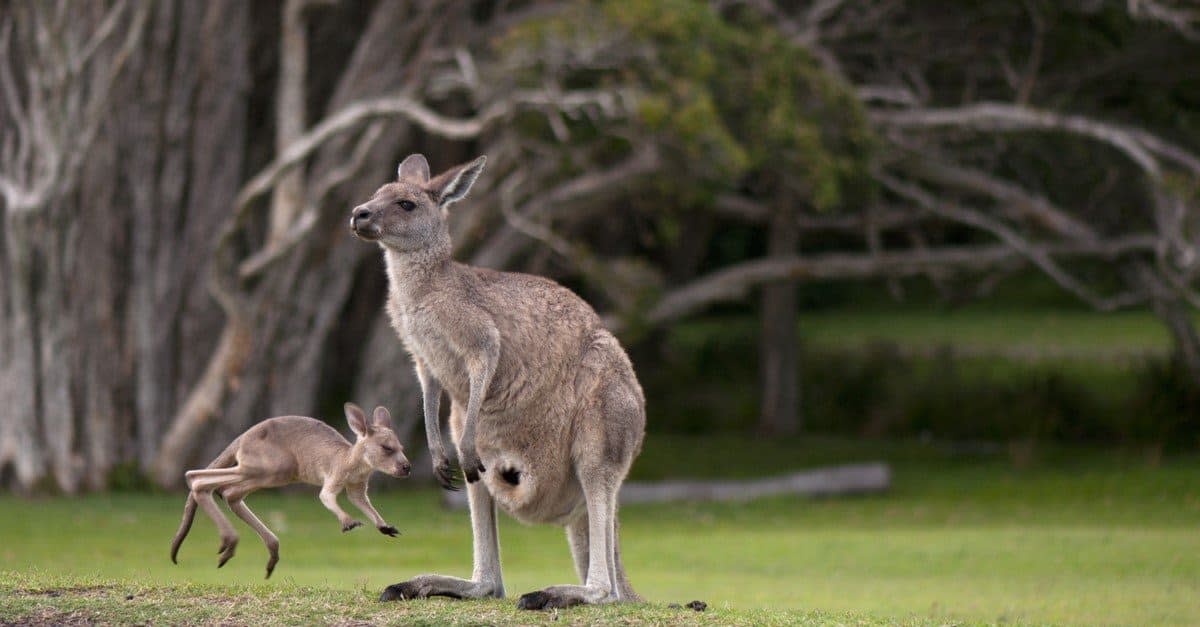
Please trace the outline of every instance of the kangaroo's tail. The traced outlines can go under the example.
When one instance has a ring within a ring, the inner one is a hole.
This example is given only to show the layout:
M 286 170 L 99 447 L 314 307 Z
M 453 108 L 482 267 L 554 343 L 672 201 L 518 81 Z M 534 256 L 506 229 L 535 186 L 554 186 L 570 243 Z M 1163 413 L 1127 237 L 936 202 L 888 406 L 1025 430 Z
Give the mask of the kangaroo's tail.
M 183 516 L 180 527 L 176 533 L 172 542 L 170 555 L 172 563 L 177 563 L 177 554 L 193 523 L 197 506 L 197 502 L 193 494 L 189 492 L 185 505 Z
M 170 555 L 172 563 L 177 563 L 177 554 L 179 549 L 190 530 L 194 520 L 197 507 L 197 503 L 194 493 L 189 491 L 180 526 L 175 535 L 172 542 Z M 235 440 L 206 467 L 211 468 L 225 468 L 234 466 L 236 462 L 236 455 L 239 441 Z

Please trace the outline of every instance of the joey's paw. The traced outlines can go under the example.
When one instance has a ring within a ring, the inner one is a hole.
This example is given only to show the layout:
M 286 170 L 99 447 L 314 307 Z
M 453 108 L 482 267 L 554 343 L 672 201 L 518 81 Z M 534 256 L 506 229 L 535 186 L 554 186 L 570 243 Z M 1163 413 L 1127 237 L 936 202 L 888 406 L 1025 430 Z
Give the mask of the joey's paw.
M 356 528 L 362 526 L 362 522 L 355 520 L 351 520 L 342 523 L 342 532 L 344 533 Z
M 219 557 L 218 568 L 222 567 L 234 556 L 238 542 L 238 538 L 234 537 L 233 538 L 223 539 L 219 549 L 218 548 Z
M 383 534 L 392 537 L 397 537 L 400 533 L 396 527 L 389 525 L 384 525 L 377 527 L 379 531 Z
M 460 486 L 454 481 L 456 479 L 453 467 L 447 457 L 441 456 L 434 459 L 434 474 L 442 488 L 451 491 L 456 491 L 460 490 Z
M 517 609 L 532 610 L 557 609 L 569 607 L 582 603 L 579 599 L 549 592 L 545 590 L 538 590 L 522 595 L 517 604 Z

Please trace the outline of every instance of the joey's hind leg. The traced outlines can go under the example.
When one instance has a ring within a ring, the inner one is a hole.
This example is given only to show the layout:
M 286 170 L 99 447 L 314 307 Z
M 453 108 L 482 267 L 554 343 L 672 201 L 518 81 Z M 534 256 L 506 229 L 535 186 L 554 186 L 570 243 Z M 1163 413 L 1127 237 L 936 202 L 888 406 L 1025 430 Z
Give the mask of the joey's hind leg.
M 467 484 L 473 535 L 473 574 L 470 580 L 449 576 L 432 574 L 420 575 L 407 581 L 388 586 L 381 595 L 380 601 L 403 600 L 441 596 L 464 599 L 492 597 L 503 598 L 505 593 L 501 574 L 495 502 L 482 481 Z
M 276 536 L 245 504 L 244 499 L 248 494 L 263 486 L 254 487 L 250 486 L 236 486 L 223 491 L 223 495 L 230 508 L 236 515 L 250 526 L 261 538 L 269 552 L 269 557 L 266 567 L 266 578 L 270 578 L 274 568 L 279 559 L 279 542 Z
M 187 482 L 196 501 L 217 527 L 221 540 L 221 544 L 218 550 L 220 556 L 218 567 L 222 566 L 233 557 L 239 540 L 238 535 L 229 521 L 219 508 L 213 497 L 213 492 L 238 483 L 242 478 L 240 471 L 235 468 L 194 470 L 186 473 Z

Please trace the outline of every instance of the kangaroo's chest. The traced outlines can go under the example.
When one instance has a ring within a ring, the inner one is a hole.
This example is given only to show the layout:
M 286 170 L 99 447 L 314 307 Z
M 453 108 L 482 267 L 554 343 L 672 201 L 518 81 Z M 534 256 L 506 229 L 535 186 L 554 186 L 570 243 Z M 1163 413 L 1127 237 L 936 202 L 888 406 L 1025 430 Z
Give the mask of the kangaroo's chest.
M 397 306 L 390 308 L 392 323 L 407 351 L 420 360 L 453 398 L 464 400 L 469 396 L 469 377 L 464 358 L 455 351 L 448 333 L 438 325 L 431 315 L 419 307 L 407 307 Z

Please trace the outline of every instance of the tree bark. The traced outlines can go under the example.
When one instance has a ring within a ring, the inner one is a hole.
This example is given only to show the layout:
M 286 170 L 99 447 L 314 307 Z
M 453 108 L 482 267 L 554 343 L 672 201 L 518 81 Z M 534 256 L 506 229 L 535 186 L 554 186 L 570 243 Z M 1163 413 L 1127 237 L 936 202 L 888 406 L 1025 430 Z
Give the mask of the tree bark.
M 801 429 L 797 324 L 797 285 L 795 281 L 780 281 L 763 285 L 760 308 L 760 365 L 761 405 L 758 431 L 770 435 L 793 435 Z M 772 259 L 785 259 L 795 256 L 799 238 L 799 230 L 790 199 L 787 194 L 780 194 L 780 205 L 776 208 L 769 226 L 767 256 Z
M 0 424 L 3 436 L 0 440 L 0 468 L 8 467 L 12 469 L 16 487 L 27 492 L 44 476 L 48 463 L 39 419 L 40 393 L 38 374 L 40 360 L 32 273 L 34 249 L 31 239 L 32 229 L 28 223 L 30 216 L 9 211 L 5 213 L 5 244 L 6 262 L 4 268 L 5 304 L 4 349 L 0 354 L 0 399 L 8 415 Z
M 1154 312 L 1167 328 L 1173 340 L 1173 353 L 1184 367 L 1195 384 L 1200 386 L 1200 337 L 1193 322 L 1192 309 L 1166 281 L 1146 263 L 1137 262 L 1127 272 L 1127 279 L 1149 294 L 1151 306 Z

